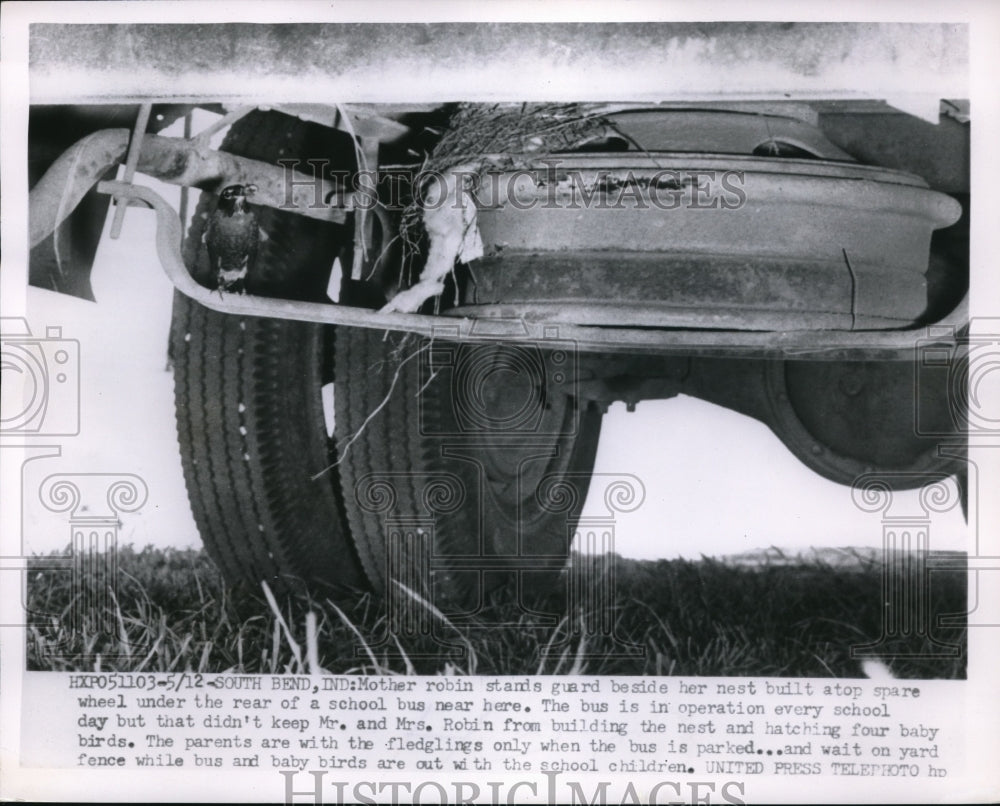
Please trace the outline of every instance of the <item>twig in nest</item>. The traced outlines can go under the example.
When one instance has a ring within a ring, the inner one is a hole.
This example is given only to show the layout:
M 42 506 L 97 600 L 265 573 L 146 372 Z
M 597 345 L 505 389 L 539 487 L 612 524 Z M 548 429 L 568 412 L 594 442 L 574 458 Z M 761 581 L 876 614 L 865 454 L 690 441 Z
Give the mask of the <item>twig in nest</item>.
M 397 234 L 385 244 L 378 256 L 372 265 L 367 276 L 362 279 L 369 281 L 373 278 L 382 260 L 388 253 L 393 244 L 403 236 Z
M 418 391 L 415 396 L 418 397 L 425 391 L 436 378 L 440 374 L 440 370 L 433 370 L 425 382 Z
M 346 442 L 337 460 L 333 463 L 315 474 L 310 479 L 314 481 L 343 462 L 353 444 L 362 434 L 370 423 L 389 402 L 405 365 L 417 356 L 431 348 L 433 342 L 431 341 L 414 351 L 400 362 L 396 367 L 389 389 L 378 406 L 369 413 L 356 432 Z

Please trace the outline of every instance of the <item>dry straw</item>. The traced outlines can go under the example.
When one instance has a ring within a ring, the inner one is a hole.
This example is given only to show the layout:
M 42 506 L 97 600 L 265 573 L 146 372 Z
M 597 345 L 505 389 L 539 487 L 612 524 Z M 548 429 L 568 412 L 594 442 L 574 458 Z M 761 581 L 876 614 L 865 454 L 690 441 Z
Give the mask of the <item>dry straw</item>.
M 488 171 L 524 168 L 532 161 L 571 149 L 606 131 L 609 124 L 600 111 L 607 108 L 593 104 L 458 104 L 432 153 L 426 157 L 413 181 L 413 198 L 403 211 L 399 234 L 405 246 L 406 258 L 418 254 L 423 214 L 422 200 L 428 181 L 460 166 L 463 171 L 481 176 Z

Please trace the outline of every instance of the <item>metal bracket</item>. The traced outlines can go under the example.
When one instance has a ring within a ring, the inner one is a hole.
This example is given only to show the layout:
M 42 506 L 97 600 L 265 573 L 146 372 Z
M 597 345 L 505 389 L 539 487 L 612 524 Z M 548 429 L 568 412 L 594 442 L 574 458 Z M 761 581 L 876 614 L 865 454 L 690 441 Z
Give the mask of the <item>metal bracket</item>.
M 123 180 L 126 183 L 131 184 L 137 167 L 142 146 L 142 141 L 148 125 L 152 107 L 152 103 L 144 103 L 140 107 L 128 149 Z M 128 203 L 124 197 L 115 196 L 116 209 L 110 231 L 110 238 L 117 240 L 121 232 Z

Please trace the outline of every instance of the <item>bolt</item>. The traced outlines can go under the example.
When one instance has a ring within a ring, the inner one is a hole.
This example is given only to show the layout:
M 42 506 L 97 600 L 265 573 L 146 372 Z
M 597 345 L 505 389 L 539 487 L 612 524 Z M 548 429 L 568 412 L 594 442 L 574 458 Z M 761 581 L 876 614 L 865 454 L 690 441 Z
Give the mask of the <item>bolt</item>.
M 842 392 L 847 395 L 852 397 L 856 396 L 861 392 L 864 385 L 863 379 L 858 373 L 850 373 L 845 375 L 840 379 L 839 386 Z

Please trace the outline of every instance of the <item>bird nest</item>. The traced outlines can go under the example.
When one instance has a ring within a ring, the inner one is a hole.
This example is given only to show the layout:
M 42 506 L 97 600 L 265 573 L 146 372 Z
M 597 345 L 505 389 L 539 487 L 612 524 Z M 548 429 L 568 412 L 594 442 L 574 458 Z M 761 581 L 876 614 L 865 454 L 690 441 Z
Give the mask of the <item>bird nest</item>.
M 518 169 L 549 155 L 570 150 L 607 131 L 609 124 L 596 104 L 538 104 L 459 104 L 451 116 L 438 141 L 414 176 L 411 199 L 402 212 L 399 235 L 404 245 L 404 261 L 410 263 L 421 251 L 420 246 L 426 234 L 429 245 L 426 261 L 418 282 L 405 292 L 408 296 L 387 306 L 387 310 L 415 311 L 428 299 L 441 292 L 444 278 L 454 267 L 455 261 L 476 258 L 478 234 L 473 203 L 464 212 L 436 209 L 450 207 L 439 194 L 460 195 L 474 192 L 476 182 L 489 171 Z M 455 207 L 461 206 L 457 197 Z
M 428 181 L 457 168 L 481 176 L 489 170 L 515 169 L 521 167 L 527 157 L 537 159 L 575 147 L 605 130 L 608 125 L 607 120 L 596 112 L 598 106 L 594 104 L 467 104 L 460 104 L 450 118 L 440 138 L 415 175 L 413 185 L 413 198 L 403 211 L 400 234 L 406 244 L 417 253 L 424 206 L 423 192 Z

